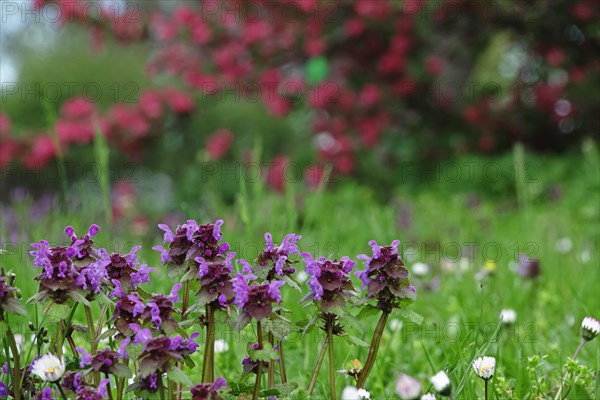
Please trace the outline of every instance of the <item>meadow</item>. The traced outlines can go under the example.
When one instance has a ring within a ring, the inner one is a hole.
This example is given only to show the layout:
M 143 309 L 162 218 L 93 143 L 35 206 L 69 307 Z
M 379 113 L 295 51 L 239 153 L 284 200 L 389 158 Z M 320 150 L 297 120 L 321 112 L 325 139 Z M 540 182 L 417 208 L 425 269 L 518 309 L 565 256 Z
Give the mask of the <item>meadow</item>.
M 300 235 L 299 248 L 313 255 L 339 259 L 346 255 L 359 262 L 356 269 L 364 269 L 356 255 L 371 252 L 367 242 L 374 239 L 382 245 L 400 239 L 399 250 L 417 292 L 417 301 L 406 309 L 392 314 L 383 334 L 379 355 L 365 387 L 374 399 L 395 398 L 395 381 L 401 372 L 421 380 L 424 392 L 432 391 L 429 377 L 444 369 L 452 382 L 454 398 L 467 399 L 482 398 L 483 385 L 469 365 L 476 356 L 489 355 L 498 359 L 493 387 L 506 378 L 502 387 L 512 394 L 492 389 L 490 398 L 541 399 L 560 381 L 566 361 L 578 345 L 581 320 L 586 316 L 598 316 L 599 301 L 598 150 L 589 142 L 570 160 L 515 153 L 493 159 L 457 159 L 454 165 L 481 162 L 482 168 L 491 163 L 505 172 L 505 178 L 491 183 L 478 168 L 457 180 L 442 172 L 449 169 L 440 166 L 439 174 L 398 184 L 387 198 L 378 193 L 379 188 L 338 181 L 330 187 L 308 192 L 301 184 L 288 184 L 284 193 L 273 193 L 261 182 L 238 179 L 239 195 L 232 201 L 218 198 L 216 192 L 204 193 L 198 186 L 196 199 L 174 200 L 169 209 L 177 212 L 168 219 L 180 223 L 193 218 L 201 224 L 223 218 L 222 236 L 241 259 L 253 260 L 264 247 L 263 233 L 271 232 L 277 244 L 290 231 Z M 3 242 L 2 267 L 16 274 L 16 284 L 25 300 L 36 294 L 38 289 L 29 244 L 44 239 L 52 243 L 68 244 L 63 228 L 71 224 L 79 234 L 95 223 L 102 228 L 93 241 L 110 252 L 127 253 L 135 245 L 140 244 L 139 258 L 155 270 L 143 290 L 150 293 L 168 293 L 174 282 L 160 263 L 160 254 L 151 247 L 162 243 L 162 231 L 152 222 L 165 223 L 162 216 L 151 216 L 147 230 L 134 229 L 131 221 L 107 222 L 99 189 L 92 182 L 72 184 L 64 210 L 57 201 L 43 213 L 26 193 L 4 206 L 1 231 Z M 293 325 L 285 344 L 288 379 L 304 389 L 307 385 L 325 333 L 319 329 L 303 332 L 316 311 L 315 305 L 298 303 L 307 290 L 302 259 L 299 263 L 295 264 L 303 294 L 284 285 L 281 303 Z M 218 319 L 215 337 L 226 342 L 228 350 L 215 354 L 215 377 L 224 376 L 228 382 L 240 382 L 247 343 L 257 340 L 254 324 L 238 332 L 231 321 L 238 320 L 232 307 L 229 321 Z M 347 317 L 343 324 L 347 332 L 358 340 L 335 337 L 335 370 L 349 369 L 353 358 L 364 362 L 377 317 L 372 315 L 360 320 Z M 32 343 L 28 323 L 49 329 L 48 338 L 56 333 L 57 321 L 64 317 L 45 304 L 27 305 L 27 316 L 9 320 L 14 332 L 25 336 L 20 362 L 25 365 L 45 346 Z M 578 381 L 568 398 L 594 398 L 600 381 L 597 375 Z M 577 359 L 594 372 L 600 367 L 598 340 L 586 345 Z M 530 280 L 517 272 L 520 253 L 539 260 L 540 276 Z M 324 365 L 311 398 L 328 398 L 328 365 Z M 132 207 L 143 207 L 144 202 L 160 201 L 161 187 L 146 192 Z M 515 166 L 525 163 L 536 170 L 526 179 L 514 180 Z M 191 325 L 186 332 L 200 331 L 198 351 L 190 356 L 200 366 L 205 331 Z M 501 325 L 499 316 L 502 309 L 514 309 L 518 315 L 513 325 Z M 350 377 L 336 373 L 337 394 L 353 383 Z M 85 327 L 85 315 L 80 307 L 72 318 L 75 325 Z M 85 328 L 79 328 L 72 336 L 77 343 L 87 343 Z M 187 371 L 193 383 L 203 381 L 198 367 Z M 69 368 L 77 367 L 76 356 L 67 349 L 66 358 Z M 92 302 L 94 316 L 99 316 L 100 306 Z M 353 306 L 348 309 L 356 317 L 360 308 Z M 186 198 L 185 193 L 176 193 L 175 199 Z

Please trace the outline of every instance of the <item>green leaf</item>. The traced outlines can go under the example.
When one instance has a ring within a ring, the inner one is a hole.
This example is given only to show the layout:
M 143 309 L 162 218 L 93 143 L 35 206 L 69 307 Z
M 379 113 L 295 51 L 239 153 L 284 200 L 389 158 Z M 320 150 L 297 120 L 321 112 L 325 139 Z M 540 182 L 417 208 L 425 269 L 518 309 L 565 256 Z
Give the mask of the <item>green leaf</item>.
M 288 399 L 293 400 L 309 400 L 311 396 L 307 393 L 305 389 L 301 388 L 298 388 L 289 393 Z
M 360 320 L 377 314 L 381 312 L 377 307 L 371 305 L 367 305 L 363 307 L 359 313 L 356 318 Z
M 90 303 L 80 291 L 73 291 L 69 292 L 69 297 L 71 297 L 75 302 L 83 304 L 83 305 L 88 307 L 91 305 Z M 70 306 L 69 309 L 70 311 Z
M 176 367 L 174 367 L 169 370 L 167 374 L 167 378 L 172 381 L 176 383 L 181 384 L 185 386 L 192 386 L 192 382 L 190 379 L 183 371 Z
M 198 272 L 197 269 L 193 268 L 190 268 L 183 276 L 181 279 L 181 282 L 183 282 L 191 280 L 197 277 L 198 276 Z
M 272 333 L 276 340 L 281 340 L 285 339 L 291 332 L 292 328 L 291 323 L 283 319 L 269 320 L 265 319 L 262 323 L 264 329 L 266 333 Z
M 252 348 L 252 344 L 248 343 L 248 354 L 252 360 L 259 361 L 266 361 L 264 362 L 275 360 L 279 357 L 277 352 L 270 343 L 263 343 L 263 348 L 256 350 Z
M 328 62 L 326 58 L 321 56 L 314 57 L 309 59 L 306 65 L 305 74 L 307 82 L 311 85 L 316 84 L 324 80 L 328 76 L 329 72 L 329 66 Z
M 302 291 L 300 287 L 294 279 L 289 276 L 285 275 L 284 275 L 283 279 L 288 285 L 297 291 L 300 292 Z
M 112 369 L 113 374 L 121 378 L 123 378 L 127 379 L 131 377 L 132 373 L 130 369 L 127 365 L 120 363 L 115 366 Z
M 108 329 L 101 334 L 98 339 L 100 341 L 108 338 L 113 336 L 117 334 L 117 333 L 116 329 Z
M 70 316 L 71 308 L 68 304 L 61 304 L 53 303 L 47 308 L 46 312 L 49 322 L 58 322 L 66 319 Z
M 98 294 L 96 298 L 100 306 L 105 306 L 114 307 L 114 302 L 107 296 L 103 293 L 102 292 Z
M 305 320 L 298 323 L 298 326 L 302 327 L 303 325 L 304 327 L 302 333 L 303 336 L 307 334 L 314 328 L 316 324 L 319 319 L 319 314 L 315 313 L 311 319 L 307 321 Z
M 358 338 L 354 336 L 350 335 L 343 335 L 344 340 L 348 343 L 352 345 L 360 346 L 361 347 L 368 348 L 369 344 Z
M 393 309 L 395 310 L 391 313 L 399 317 L 414 323 L 418 325 L 422 324 L 424 317 L 419 314 L 411 310 L 407 309 Z

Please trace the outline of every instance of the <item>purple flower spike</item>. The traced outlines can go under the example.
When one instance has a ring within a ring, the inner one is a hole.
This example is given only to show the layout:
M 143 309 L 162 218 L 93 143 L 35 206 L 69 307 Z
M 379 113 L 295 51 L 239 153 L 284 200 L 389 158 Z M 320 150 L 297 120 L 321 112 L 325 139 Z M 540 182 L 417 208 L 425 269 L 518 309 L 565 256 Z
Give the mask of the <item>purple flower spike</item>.
M 249 274 L 253 273 L 253 269 L 251 265 L 245 260 L 243 259 L 241 259 L 237 261 L 239 264 L 242 264 L 242 272 L 245 274 Z
M 265 251 L 273 251 L 274 245 L 271 234 L 267 232 L 264 236 L 266 244 L 265 247 Z
M 129 359 L 129 357 L 128 353 L 126 349 L 127 345 L 129 345 L 131 341 L 131 338 L 125 338 L 121 343 L 118 349 L 119 357 L 123 359 Z
M 363 284 L 363 289 L 367 290 L 366 298 L 378 299 L 378 306 L 383 309 L 390 311 L 394 307 L 400 306 L 400 301 L 403 299 L 414 301 L 416 297 L 416 291 L 410 284 L 408 277 L 408 271 L 398 253 L 398 247 L 400 243 L 398 240 L 394 240 L 390 246 L 379 246 L 374 240 L 367 243 L 372 247 L 373 256 L 371 257 L 364 255 L 357 256 L 365 262 L 366 267 L 364 271 L 356 272 Z
M 345 306 L 346 300 L 351 294 L 354 289 L 349 274 L 356 263 L 347 257 L 343 257 L 340 261 L 336 260 L 329 260 L 322 257 L 317 261 L 308 253 L 301 253 L 306 265 L 306 273 L 310 275 L 308 283 L 310 290 L 304 300 L 311 299 L 319 305 L 324 313 L 338 313 L 342 312 Z
M 283 286 L 285 282 L 281 281 L 275 281 L 270 284 L 269 293 L 272 299 L 273 299 L 279 304 L 282 300 L 280 291 L 280 287 Z
M 249 281 L 257 279 L 256 276 L 249 274 L 245 276 L 237 273 L 234 282 L 234 291 L 236 296 L 234 302 L 241 312 L 240 319 L 240 323 L 244 322 L 247 323 L 253 318 L 259 321 L 272 313 L 274 302 L 278 303 L 282 300 L 279 289 L 284 283 L 283 281 L 276 281 L 272 283 L 255 283 L 249 284 Z
M 76 238 L 74 228 L 71 226 L 67 226 L 64 230 L 68 237 L 72 239 L 75 238 Z
M 169 296 L 169 299 L 174 303 L 179 302 L 180 300 L 178 293 L 180 289 L 181 289 L 183 285 L 180 283 L 178 283 L 173 286 Z

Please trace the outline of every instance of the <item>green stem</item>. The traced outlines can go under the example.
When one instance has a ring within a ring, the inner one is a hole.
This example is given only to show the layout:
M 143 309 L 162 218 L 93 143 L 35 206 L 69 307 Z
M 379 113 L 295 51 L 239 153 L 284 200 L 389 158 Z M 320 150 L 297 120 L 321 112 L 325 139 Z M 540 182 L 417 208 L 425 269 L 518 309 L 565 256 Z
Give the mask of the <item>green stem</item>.
M 553 400 L 557 400 L 561 398 L 561 395 L 563 387 L 563 383 L 567 380 L 569 375 L 568 372 L 566 372 L 558 386 L 558 390 Z M 586 343 L 587 342 L 586 340 L 582 338 L 579 344 L 572 357 L 573 360 L 576 360 L 581 350 Z M 568 394 L 568 390 L 567 393 L 565 394 Z
M 123 398 L 123 394 L 125 383 L 125 378 L 118 378 L 117 385 L 117 400 L 122 400 Z
M 285 367 L 284 354 L 283 346 L 283 342 L 282 340 L 278 340 L 279 361 L 280 372 L 282 384 L 286 384 L 287 382 L 287 376 Z
M 20 357 L 17 345 L 14 336 L 14 334 L 7 321 L 7 336 L 8 344 L 11 350 L 13 357 L 13 382 L 16 382 L 13 386 L 13 394 L 15 400 L 21 400 L 21 378 Z
M 485 395 L 484 399 L 487 400 L 488 400 L 488 381 L 486 378 L 485 383 Z
M 275 364 L 274 360 L 269 360 L 268 367 L 268 388 L 271 389 L 275 386 Z M 268 340 L 272 347 L 274 344 L 274 339 L 273 335 L 270 331 L 268 334 Z
M 184 282 L 183 293 L 181 320 L 182 322 L 186 320 L 187 316 L 186 314 L 189 306 L 190 288 L 190 280 Z M 177 383 L 176 394 L 176 400 L 182 400 L 182 392 L 183 392 L 181 383 Z M 183 365 L 180 363 L 179 367 L 183 370 Z
M 62 387 L 60 383 L 60 381 L 55 382 L 55 383 L 63 399 L 63 400 L 67 400 L 67 398 Z
M 90 353 L 93 358 L 96 354 L 97 346 L 96 335 L 92 313 L 90 306 L 84 306 L 85 311 L 86 319 L 88 327 L 88 332 L 90 339 Z M 93 381 L 95 386 L 98 386 L 100 381 L 100 376 L 98 371 L 94 371 L 93 376 Z
M 334 352 L 333 333 L 333 321 L 328 324 L 328 342 L 329 352 L 328 350 L 329 356 L 329 364 L 330 386 L 330 396 L 331 400 L 336 400 L 335 374 Z
M 263 362 L 260 360 L 258 360 L 258 365 L 256 374 L 256 378 L 253 393 L 252 400 L 257 400 L 259 397 L 260 388 L 261 384 L 262 370 Z M 260 321 L 257 321 L 257 332 L 258 350 L 262 349 L 263 347 L 262 333 L 262 329 Z
M 358 376 L 357 383 L 357 388 L 363 388 L 364 384 L 374 364 L 377 354 L 380 343 L 383 333 L 389 314 L 390 313 L 384 310 L 379 320 L 374 332 L 367 359 L 363 368 L 360 372 Z
M 159 370 L 158 377 L 158 383 L 160 398 L 160 400 L 165 400 L 165 392 L 162 378 L 162 374 Z
M 110 378 L 108 374 L 109 373 L 105 373 L 105 377 L 108 381 L 107 387 L 107 391 L 109 400 L 113 400 L 112 390 L 111 387 Z
M 578 356 L 578 355 L 583 347 L 586 343 L 587 342 L 586 340 L 582 338 L 580 343 L 577 348 L 572 357 L 573 360 L 576 360 Z
M 207 336 L 205 346 L 204 358 L 203 363 L 203 375 L 202 373 L 204 383 L 210 383 L 214 381 L 214 350 L 215 334 L 214 311 L 211 305 L 206 305 L 206 316 Z
M 313 370 L 307 391 L 310 396 L 313 390 L 316 383 L 317 377 L 324 359 L 326 348 L 327 350 L 328 338 L 328 333 L 323 343 Z

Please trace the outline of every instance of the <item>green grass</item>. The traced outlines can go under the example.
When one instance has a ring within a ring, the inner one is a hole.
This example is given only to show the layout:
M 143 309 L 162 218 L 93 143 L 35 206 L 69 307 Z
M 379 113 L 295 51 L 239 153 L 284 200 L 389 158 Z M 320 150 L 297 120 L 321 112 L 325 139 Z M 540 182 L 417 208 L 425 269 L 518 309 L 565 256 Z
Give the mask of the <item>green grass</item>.
M 224 218 L 224 237 L 243 258 L 252 259 L 263 245 L 263 232 L 270 231 L 277 242 L 288 232 L 302 233 L 301 248 L 315 255 L 340 258 L 369 252 L 368 240 L 375 239 L 382 245 L 400 238 L 402 253 L 408 266 L 418 261 L 428 262 L 433 271 L 424 278 L 411 277 L 419 293 L 412 309 L 424 318 L 421 326 L 405 320 L 400 330 L 385 329 L 378 359 L 366 385 L 373 398 L 393 398 L 396 374 L 405 373 L 419 378 L 427 391 L 430 376 L 442 368 L 448 372 L 455 389 L 461 389 L 459 398 L 470 399 L 483 397 L 483 382 L 474 376 L 470 366 L 471 359 L 482 354 L 498 357 L 497 375 L 514 380 L 516 398 L 527 399 L 531 384 L 526 372 L 527 356 L 549 354 L 544 368 L 553 385 L 561 374 L 561 367 L 579 343 L 579 324 L 585 315 L 600 317 L 599 188 L 597 149 L 589 147 L 572 160 L 525 156 L 537 164 L 536 181 L 523 184 L 507 183 L 500 189 L 483 180 L 476 183 L 447 181 L 374 188 L 343 182 L 325 191 L 309 192 L 297 185 L 289 185 L 285 194 L 272 194 L 262 184 L 246 182 L 241 186 L 233 204 L 221 201 L 217 192 L 205 193 L 197 186 L 197 200 L 174 201 L 172 208 L 191 218 L 203 221 Z M 2 254 L 1 265 L 15 271 L 24 299 L 36 293 L 31 257 L 27 255 L 29 242 L 45 239 L 59 243 L 64 241 L 63 226 L 73 225 L 79 233 L 101 218 L 100 197 L 75 186 L 73 192 L 83 195 L 83 201 L 65 211 L 54 210 L 44 218 L 35 220 L 28 217 L 30 204 L 26 201 L 13 205 L 17 218 L 16 232 L 12 231 L 5 217 L 0 223 L 0 233 L 11 255 Z M 164 292 L 172 285 L 151 246 L 161 243 L 161 231 L 152 224 L 147 234 L 139 236 L 127 226 L 102 226 L 96 244 L 110 249 L 127 249 L 138 243 L 144 245 L 139 258 L 157 268 L 149 292 Z M 304 338 L 295 332 L 285 344 L 288 378 L 306 387 L 324 333 L 315 329 Z M 216 335 L 228 341 L 231 350 L 217 356 L 217 374 L 233 382 L 239 379 L 247 341 L 252 340 L 253 328 L 237 333 L 223 323 Z M 525 281 L 509 267 L 520 251 L 540 259 L 542 272 L 538 282 Z M 456 257 L 457 245 L 475 248 L 465 271 L 441 272 L 441 256 Z M 297 302 L 303 295 L 286 288 L 283 303 L 295 321 L 308 319 L 316 312 L 313 306 L 304 307 Z M 336 369 L 345 368 L 351 359 L 366 360 L 367 350 L 336 340 Z M 600 365 L 599 339 L 584 347 L 579 360 L 598 372 Z M 518 314 L 517 325 L 497 331 L 499 311 L 504 308 L 514 308 Z M 327 368 L 324 364 L 313 398 L 328 397 Z M 348 329 L 367 343 L 378 318 L 374 316 L 363 321 L 364 332 Z M 487 258 L 495 259 L 496 273 L 481 280 L 475 279 Z M 31 316 L 22 320 L 21 330 L 26 333 L 26 321 L 43 318 L 42 307 L 27 306 Z M 554 184 L 561 184 L 563 196 L 556 200 L 549 200 L 545 192 Z M 573 247 L 566 253 L 557 251 L 556 244 L 560 238 L 570 238 Z M 337 384 L 338 395 L 350 382 L 338 373 Z M 440 278 L 439 290 L 426 290 L 434 275 Z M 493 161 L 503 165 L 511 165 L 513 154 Z M 409 223 L 398 225 L 401 212 L 411 214 Z M 479 206 L 466 206 L 473 195 L 480 196 Z M 190 372 L 194 381 L 200 382 L 200 370 Z M 83 317 L 78 312 L 74 318 L 83 323 Z

